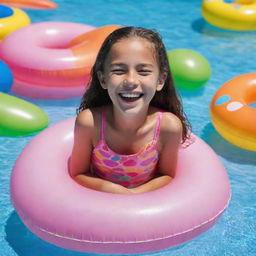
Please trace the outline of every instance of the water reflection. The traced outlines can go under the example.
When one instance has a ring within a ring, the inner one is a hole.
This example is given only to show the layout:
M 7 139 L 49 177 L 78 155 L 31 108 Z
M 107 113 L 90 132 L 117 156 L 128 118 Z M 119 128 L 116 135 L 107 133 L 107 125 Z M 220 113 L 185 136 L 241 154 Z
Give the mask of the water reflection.
M 205 21 L 203 18 L 199 18 L 192 22 L 191 26 L 194 31 L 204 35 L 207 36 L 218 38 L 224 38 L 234 40 L 252 40 L 256 41 L 256 31 L 237 31 L 227 30 L 220 28 L 214 26 Z
M 210 145 L 216 152 L 218 154 L 228 160 L 235 163 L 243 164 L 256 165 L 256 156 L 255 158 L 256 153 L 255 152 L 243 149 L 232 144 L 225 140 L 215 129 L 211 123 L 208 123 L 204 128 L 200 137 Z

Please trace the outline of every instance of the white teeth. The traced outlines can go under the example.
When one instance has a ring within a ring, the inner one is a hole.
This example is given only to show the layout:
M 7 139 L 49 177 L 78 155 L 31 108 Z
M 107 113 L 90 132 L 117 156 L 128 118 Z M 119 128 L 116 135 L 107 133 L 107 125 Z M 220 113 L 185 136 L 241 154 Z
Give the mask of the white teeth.
M 120 93 L 121 97 L 130 98 L 136 98 L 141 96 L 141 94 L 139 93 Z

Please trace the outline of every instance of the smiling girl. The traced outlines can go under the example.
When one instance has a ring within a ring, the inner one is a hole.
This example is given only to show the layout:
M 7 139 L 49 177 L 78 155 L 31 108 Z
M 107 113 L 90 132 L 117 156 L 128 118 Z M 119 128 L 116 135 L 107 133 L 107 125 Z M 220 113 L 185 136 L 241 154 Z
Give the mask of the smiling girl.
M 164 45 L 159 35 L 155 32 L 149 29 L 134 27 L 123 27 L 111 33 L 104 42 L 99 52 L 91 73 L 91 80 L 89 84 L 89 88 L 84 95 L 81 102 L 76 120 L 74 135 L 74 144 L 70 161 L 70 175 L 80 184 L 88 188 L 104 192 L 115 193 L 141 193 L 151 191 L 162 187 L 169 183 L 175 177 L 175 173 L 179 147 L 188 137 L 190 128 L 182 109 L 182 106 L 174 86 Z

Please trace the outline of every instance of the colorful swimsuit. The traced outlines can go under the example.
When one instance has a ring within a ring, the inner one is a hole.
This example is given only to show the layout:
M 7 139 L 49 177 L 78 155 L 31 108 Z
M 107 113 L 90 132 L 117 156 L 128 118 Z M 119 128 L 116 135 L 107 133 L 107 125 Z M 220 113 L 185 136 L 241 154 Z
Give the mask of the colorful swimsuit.
M 162 112 L 158 112 L 158 117 L 153 140 L 145 145 L 138 153 L 127 155 L 118 154 L 111 150 L 106 143 L 105 139 L 106 121 L 106 117 L 104 111 L 102 115 L 101 140 L 99 142 L 93 150 L 92 155 L 92 171 L 100 177 L 102 178 L 124 186 L 129 188 L 138 186 L 148 181 L 154 176 L 157 164 L 159 157 L 159 153 L 157 149 L 157 143 L 160 131 L 160 124 L 162 116 Z

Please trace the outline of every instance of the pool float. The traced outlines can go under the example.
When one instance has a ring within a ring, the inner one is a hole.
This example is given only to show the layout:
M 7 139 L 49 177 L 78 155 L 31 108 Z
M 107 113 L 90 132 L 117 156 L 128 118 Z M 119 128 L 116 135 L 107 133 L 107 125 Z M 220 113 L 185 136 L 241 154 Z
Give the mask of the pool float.
M 2 61 L 0 60 L 0 92 L 9 92 L 13 83 L 13 77 L 12 72 L 8 66 Z
M 211 74 L 211 67 L 209 63 L 205 57 L 200 53 L 190 49 L 185 49 L 179 48 L 181 49 L 174 49 L 167 52 L 167 54 L 175 85 L 176 86 L 182 89 L 188 90 L 192 90 L 200 88 L 205 85 L 210 78 Z
M 0 41 L 2 40 L 8 35 L 14 31 L 30 24 L 30 19 L 27 14 L 23 11 L 17 8 L 12 8 L 2 5 L 0 5 Z
M 73 250 L 96 253 L 125 254 L 146 252 L 160 250 L 177 245 L 197 236 L 214 225 L 226 208 L 230 199 L 230 187 L 228 178 L 224 168 L 214 151 L 205 142 L 193 135 L 194 142 L 189 146 L 180 149 L 176 176 L 171 183 L 157 190 L 140 194 L 116 194 L 100 192 L 81 186 L 70 177 L 68 170 L 68 160 L 72 151 L 73 140 L 74 118 L 70 118 L 46 129 L 34 138 L 25 148 L 17 160 L 12 173 L 10 187 L 12 202 L 19 216 L 30 230 L 41 238 L 58 246 Z
M 48 117 L 44 111 L 40 108 L 32 103 L 28 102 L 16 97 L 0 92 L 0 136 L 22 136 L 32 134 L 42 130 L 48 125 L 49 121 Z
M 20 8 L 24 8 L 39 9 L 52 9 L 57 8 L 57 4 L 48 0 L 0 0 L 0 4 L 3 4 L 12 6 Z
M 218 27 L 232 30 L 245 31 L 256 30 L 256 0 L 237 0 L 231 3 L 227 3 L 222 0 L 204 0 L 202 6 L 202 14 L 205 19 L 211 24 Z
M 254 108 L 252 104 L 256 102 L 256 73 L 251 73 L 249 74 L 241 75 L 234 78 L 225 83 L 215 94 L 211 102 L 210 113 L 212 122 L 217 131 L 227 140 L 235 145 L 251 151 L 256 151 L 256 108 Z
M 62 99 L 76 97 L 81 97 L 84 92 L 87 83 L 89 79 L 91 68 L 96 58 L 99 49 L 106 36 L 119 26 L 107 26 L 95 29 L 94 27 L 81 24 L 65 22 L 42 22 L 32 24 L 15 32 L 3 41 L 0 47 L 0 56 L 9 66 L 12 69 L 14 77 L 14 84 L 11 90 L 15 93 L 29 98 L 44 99 Z M 81 34 L 84 41 L 79 40 Z M 91 31 L 87 36 L 85 33 Z

